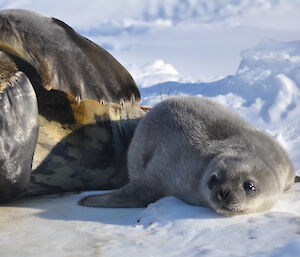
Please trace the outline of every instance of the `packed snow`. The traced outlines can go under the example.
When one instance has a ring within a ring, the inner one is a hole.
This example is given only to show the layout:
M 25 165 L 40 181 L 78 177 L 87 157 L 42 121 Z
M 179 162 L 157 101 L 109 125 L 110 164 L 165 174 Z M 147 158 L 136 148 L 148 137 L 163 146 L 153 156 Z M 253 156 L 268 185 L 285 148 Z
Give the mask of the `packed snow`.
M 173 95 L 192 95 L 210 98 L 231 108 L 257 128 L 271 134 L 287 151 L 295 166 L 298 175 L 300 175 L 300 76 L 300 2 L 296 0 L 244 0 L 238 1 L 198 0 L 115 0 L 110 2 L 103 0 L 92 0 L 87 3 L 79 0 L 67 1 L 0 0 L 0 8 L 25 8 L 62 19 L 81 33 L 98 43 L 109 51 L 130 71 L 142 93 L 142 104 L 151 105 Z M 77 201 L 83 197 L 97 192 L 57 195 L 25 199 L 0 207 L 0 256 L 10 257 L 29 256 L 146 256 L 230 256 L 281 257 L 300 256 L 300 182 L 282 197 L 271 211 L 228 218 L 219 215 L 207 208 L 188 205 L 173 197 L 164 198 L 143 209 L 109 209 L 77 206 Z

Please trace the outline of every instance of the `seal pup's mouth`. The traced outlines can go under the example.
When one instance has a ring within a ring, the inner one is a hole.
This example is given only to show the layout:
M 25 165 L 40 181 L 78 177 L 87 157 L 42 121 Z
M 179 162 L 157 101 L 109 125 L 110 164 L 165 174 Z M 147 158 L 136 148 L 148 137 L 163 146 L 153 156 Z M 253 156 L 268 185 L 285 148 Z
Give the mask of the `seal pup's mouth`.
M 244 211 L 239 209 L 240 208 L 230 208 L 226 206 L 223 207 L 218 210 L 220 211 L 216 210 L 216 211 L 221 214 L 225 216 L 231 216 L 240 215 L 244 214 Z
M 234 203 L 236 204 L 227 205 L 223 203 L 217 202 L 219 201 L 212 200 L 211 203 L 210 207 L 218 213 L 222 215 L 230 217 L 232 216 L 241 215 L 246 213 L 246 211 L 240 208 L 239 205 L 240 204 Z

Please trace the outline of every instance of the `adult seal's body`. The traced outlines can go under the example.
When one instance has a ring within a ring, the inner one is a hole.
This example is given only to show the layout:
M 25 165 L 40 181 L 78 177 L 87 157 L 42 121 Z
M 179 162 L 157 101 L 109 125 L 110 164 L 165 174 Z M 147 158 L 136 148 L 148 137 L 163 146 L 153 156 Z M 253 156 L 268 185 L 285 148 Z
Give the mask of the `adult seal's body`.
M 291 187 L 295 177 L 293 166 L 283 149 L 270 137 L 252 127 L 237 115 L 221 106 L 206 99 L 193 97 L 178 97 L 163 101 L 151 110 L 142 120 L 137 128 L 128 152 L 128 166 L 130 182 L 122 188 L 111 193 L 86 197 L 80 203 L 87 206 L 108 207 L 142 207 L 164 196 L 172 195 L 190 204 L 211 207 L 218 213 L 228 216 L 266 210 L 272 207 L 284 191 Z
M 145 112 L 139 105 L 140 94 L 132 78 L 125 68 L 112 56 L 98 45 L 83 37 L 62 21 L 25 10 L 0 10 L 0 136 L 0 202 L 8 202 L 25 195 L 46 194 L 67 191 L 117 188 L 127 183 L 126 154 L 127 148 L 139 119 Z

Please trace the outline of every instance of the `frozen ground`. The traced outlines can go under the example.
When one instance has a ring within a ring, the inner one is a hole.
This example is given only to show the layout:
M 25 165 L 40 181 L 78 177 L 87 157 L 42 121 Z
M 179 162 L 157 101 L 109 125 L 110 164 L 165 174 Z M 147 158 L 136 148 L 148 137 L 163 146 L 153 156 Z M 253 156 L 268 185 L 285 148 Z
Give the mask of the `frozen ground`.
M 255 126 L 271 134 L 285 147 L 293 161 L 299 176 L 300 174 L 300 79 L 300 21 L 300 0 L 247 0 L 235 1 L 205 0 L 201 1 L 191 0 L 141 0 L 89 1 L 38 1 L 29 0 L 7 1 L 0 0 L 0 8 L 26 8 L 60 18 L 110 51 L 132 74 L 141 90 L 144 104 L 152 104 L 172 95 L 196 95 L 209 97 L 233 109 Z M 206 208 L 190 206 L 172 197 L 162 199 L 144 209 L 96 209 L 77 206 L 77 200 L 90 193 L 51 196 L 27 199 L 0 208 L 0 256 L 141 256 L 300 256 L 300 182 L 285 194 L 272 211 L 230 218 L 223 217 Z

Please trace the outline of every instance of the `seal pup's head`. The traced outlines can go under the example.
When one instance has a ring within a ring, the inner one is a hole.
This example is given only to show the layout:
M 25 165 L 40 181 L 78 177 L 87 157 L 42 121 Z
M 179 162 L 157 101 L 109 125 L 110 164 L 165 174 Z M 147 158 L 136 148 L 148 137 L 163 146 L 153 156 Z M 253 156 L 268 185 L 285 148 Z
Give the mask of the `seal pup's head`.
M 251 213 L 270 209 L 278 199 L 281 192 L 282 191 L 273 171 L 262 161 L 257 156 L 246 153 L 227 153 L 225 154 L 220 154 L 211 160 L 205 172 L 200 184 L 200 189 L 207 203 L 207 205 L 214 209 L 216 212 L 226 216 L 230 216 Z

